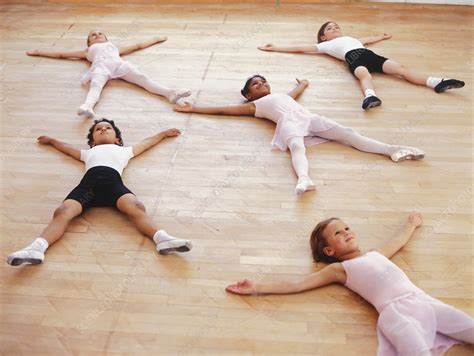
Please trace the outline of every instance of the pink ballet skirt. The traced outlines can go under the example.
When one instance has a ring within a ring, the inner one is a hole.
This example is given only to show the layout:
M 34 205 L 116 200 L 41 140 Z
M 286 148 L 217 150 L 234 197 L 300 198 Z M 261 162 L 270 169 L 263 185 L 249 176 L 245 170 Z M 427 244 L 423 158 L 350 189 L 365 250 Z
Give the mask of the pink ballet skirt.
M 81 80 L 81 84 L 86 85 L 94 75 L 99 74 L 106 75 L 110 79 L 120 78 L 135 68 L 135 66 L 129 62 L 122 59 L 118 48 L 113 44 L 109 42 L 102 43 L 98 43 L 91 45 L 88 49 L 87 58 L 92 64 L 91 68 L 84 75 Z
M 461 342 L 446 335 L 465 331 L 474 328 L 474 319 L 465 313 L 430 296 L 411 282 L 404 272 L 383 255 L 373 250 L 360 257 L 342 262 L 347 275 L 346 286 L 374 305 L 379 313 L 377 325 L 378 344 L 377 356 L 413 356 L 429 350 L 434 355 L 441 355 L 452 346 Z
M 276 129 L 271 144 L 272 149 L 278 149 L 285 152 L 288 148 L 287 141 L 294 137 L 304 137 L 305 146 L 309 146 L 325 142 L 328 140 L 317 136 L 318 132 L 322 132 L 340 125 L 334 121 L 319 115 L 311 113 L 300 105 L 290 95 L 277 93 L 278 94 L 269 94 L 252 102 L 256 105 L 255 117 L 266 118 L 276 123 Z

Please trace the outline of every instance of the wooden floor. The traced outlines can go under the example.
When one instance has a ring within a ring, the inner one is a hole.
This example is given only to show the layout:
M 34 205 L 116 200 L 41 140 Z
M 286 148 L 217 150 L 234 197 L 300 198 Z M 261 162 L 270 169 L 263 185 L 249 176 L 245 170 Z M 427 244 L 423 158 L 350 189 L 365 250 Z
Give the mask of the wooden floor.
M 83 176 L 83 165 L 34 141 L 42 133 L 86 147 L 85 135 L 91 122 L 74 115 L 87 92 L 78 82 L 88 66 L 86 62 L 27 57 L 27 49 L 84 49 L 87 31 L 98 28 L 106 32 L 113 43 L 127 43 L 167 34 L 169 41 L 126 57 L 162 84 L 193 89 L 198 104 L 241 103 L 239 91 L 246 78 L 255 73 L 266 75 L 275 92 L 291 90 L 297 78 L 307 78 L 311 84 L 299 101 L 307 108 L 383 141 L 418 146 L 428 153 L 424 161 L 395 164 L 385 157 L 363 153 L 331 142 L 307 150 L 317 190 L 298 198 L 294 193 L 295 180 L 288 153 L 269 150 L 274 124 L 259 119 L 188 115 L 173 112 L 167 102 L 119 80 L 109 83 L 95 112 L 117 122 L 127 143 L 134 143 L 152 132 L 172 127 L 182 128 L 183 136 L 171 139 L 131 162 L 124 174 L 124 182 L 136 193 L 159 224 L 172 234 L 193 240 L 195 248 L 189 254 L 161 256 L 154 251 L 153 243 L 139 234 L 127 219 L 111 209 L 92 209 L 74 221 L 61 241 L 49 249 L 44 265 L 16 268 L 1 263 L 1 354 L 94 355 L 98 354 L 329 355 L 374 355 L 377 347 L 375 309 L 341 285 L 289 296 L 242 297 L 226 294 L 224 286 L 239 279 L 285 279 L 318 270 L 310 256 L 308 240 L 312 227 L 324 217 L 341 216 L 356 230 L 364 249 L 382 243 L 401 227 L 409 210 L 418 209 L 425 215 L 425 226 L 394 259 L 416 284 L 431 295 L 474 316 L 473 291 L 472 154 L 472 13 L 469 7 L 374 4 L 293 5 L 238 4 L 189 5 L 1 5 L 1 152 L 2 182 L 1 259 L 30 242 L 46 226 L 54 209 Z M 393 38 L 373 46 L 378 52 L 424 72 L 467 80 L 466 88 L 441 94 L 391 78 L 375 76 L 377 92 L 384 105 L 365 113 L 360 108 L 362 96 L 354 79 L 337 60 L 322 56 L 263 53 L 255 49 L 258 44 L 314 43 L 317 27 L 328 19 L 335 19 L 347 34 L 362 36 L 391 31 Z M 472 355 L 474 347 L 456 346 L 449 355 Z

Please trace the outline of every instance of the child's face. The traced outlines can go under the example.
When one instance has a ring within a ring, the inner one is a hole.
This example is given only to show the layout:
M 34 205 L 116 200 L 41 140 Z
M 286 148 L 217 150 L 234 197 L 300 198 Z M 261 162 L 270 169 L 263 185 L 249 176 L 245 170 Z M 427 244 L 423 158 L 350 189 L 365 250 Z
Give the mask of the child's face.
M 246 96 L 248 100 L 255 100 L 267 95 L 270 94 L 271 89 L 269 84 L 263 79 L 259 77 L 254 77 L 251 81 L 248 87 L 249 88 L 249 92 Z
M 331 255 L 335 257 L 339 257 L 358 250 L 359 248 L 356 239 L 355 235 L 347 224 L 341 220 L 337 219 L 338 220 L 334 220 L 328 224 L 324 231 L 324 236 L 327 242 L 328 246 L 323 249 L 323 250 L 327 255 Z
M 100 122 L 94 127 L 93 134 L 93 138 L 92 147 L 103 144 L 120 144 L 119 140 L 116 135 L 115 131 L 111 124 L 104 122 Z
M 324 41 L 328 41 L 342 36 L 342 32 L 338 24 L 332 22 L 328 24 L 324 30 L 324 35 L 320 38 Z
M 102 31 L 91 31 L 88 36 L 88 42 L 89 46 L 96 43 L 102 43 L 107 42 L 107 39 L 104 33 L 100 32 Z

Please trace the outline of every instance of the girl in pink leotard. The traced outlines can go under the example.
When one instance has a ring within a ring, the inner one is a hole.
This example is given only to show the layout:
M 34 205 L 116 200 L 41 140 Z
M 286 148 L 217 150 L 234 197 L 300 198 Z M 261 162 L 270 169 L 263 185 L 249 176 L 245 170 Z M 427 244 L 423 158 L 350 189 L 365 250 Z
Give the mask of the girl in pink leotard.
M 395 162 L 411 159 L 420 159 L 424 158 L 424 152 L 418 148 L 388 144 L 363 136 L 351 128 L 345 127 L 328 118 L 310 112 L 295 101 L 302 94 L 309 84 L 307 80 L 297 80 L 298 85 L 287 94 L 281 93 L 273 94 L 267 81 L 262 75 L 254 75 L 246 81 L 241 93 L 249 102 L 239 105 L 219 107 L 199 107 L 187 103 L 183 106 L 175 105 L 174 110 L 181 112 L 220 115 L 253 116 L 272 120 L 276 125 L 275 133 L 271 143 L 272 149 L 278 149 L 284 151 L 290 149 L 293 167 L 298 178 L 295 190 L 296 194 L 300 194 L 310 190 L 315 190 L 315 186 L 309 175 L 309 168 L 305 147 L 331 140 L 337 141 L 352 146 L 361 151 L 380 154 L 388 156 Z
M 80 82 L 85 85 L 90 81 L 90 88 L 85 101 L 79 108 L 77 114 L 89 117 L 94 117 L 94 107 L 98 101 L 102 90 L 109 79 L 121 79 L 139 86 L 152 93 L 166 97 L 170 102 L 174 103 L 181 98 L 189 96 L 191 92 L 185 89 L 173 90 L 157 83 L 141 72 L 131 63 L 122 59 L 120 55 L 126 54 L 166 41 L 167 37 L 160 37 L 147 41 L 132 45 L 121 47 L 120 48 L 109 42 L 105 34 L 99 31 L 91 31 L 88 36 L 87 41 L 87 47 L 85 50 L 64 52 L 47 52 L 38 50 L 28 51 L 27 54 L 31 56 L 40 56 L 64 59 L 86 59 L 93 64 Z
M 357 293 L 372 304 L 380 314 L 377 325 L 379 343 L 377 356 L 392 356 L 439 355 L 456 343 L 463 342 L 474 343 L 474 318 L 430 296 L 411 282 L 403 271 L 388 259 L 408 242 L 414 232 L 422 223 L 421 213 L 411 213 L 406 224 L 400 234 L 391 240 L 381 248 L 372 250 L 364 254 L 359 249 L 355 235 L 345 223 L 338 218 L 330 218 L 318 224 L 311 234 L 310 242 L 314 260 L 330 263 L 321 270 L 294 282 L 256 283 L 246 280 L 227 286 L 226 291 L 242 295 L 277 294 L 296 293 L 324 286 L 333 283 L 340 283 Z

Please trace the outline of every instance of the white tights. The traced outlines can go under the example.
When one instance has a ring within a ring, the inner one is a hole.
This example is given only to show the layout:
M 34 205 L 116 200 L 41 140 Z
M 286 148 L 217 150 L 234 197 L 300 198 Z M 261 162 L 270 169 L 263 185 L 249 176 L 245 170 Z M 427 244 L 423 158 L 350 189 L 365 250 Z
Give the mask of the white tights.
M 154 94 L 160 95 L 166 97 L 168 100 L 173 91 L 167 87 L 163 86 L 149 78 L 148 76 L 135 69 L 133 69 L 121 78 L 119 78 L 141 87 L 150 92 Z M 93 108 L 99 100 L 101 92 L 108 80 L 108 76 L 101 74 L 97 74 L 92 77 L 90 84 L 90 88 L 88 93 L 84 104 L 89 108 Z
M 324 132 L 318 132 L 319 137 L 340 142 L 344 144 L 349 145 L 361 151 L 389 156 L 401 147 L 397 145 L 389 145 L 362 135 L 350 128 L 342 126 L 336 126 Z M 292 163 L 298 178 L 302 176 L 308 176 L 309 165 L 306 156 L 306 150 L 303 137 L 292 137 L 287 143 L 291 153 Z

